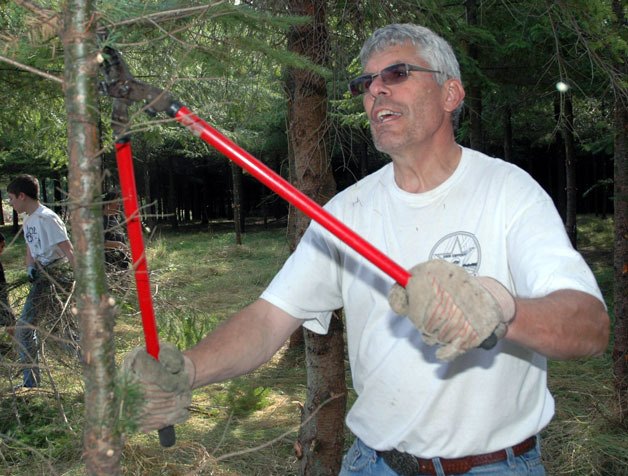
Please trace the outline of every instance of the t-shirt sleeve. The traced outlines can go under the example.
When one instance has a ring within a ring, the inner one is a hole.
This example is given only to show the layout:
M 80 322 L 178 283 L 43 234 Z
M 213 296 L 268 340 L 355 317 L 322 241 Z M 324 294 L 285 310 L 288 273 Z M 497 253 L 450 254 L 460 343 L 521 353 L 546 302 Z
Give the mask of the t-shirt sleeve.
M 550 197 L 538 184 L 524 181 L 514 181 L 508 189 L 512 194 L 508 203 L 523 203 L 520 208 L 515 207 L 507 234 L 510 271 L 514 281 L 517 295 L 526 298 L 540 297 L 561 289 L 571 289 L 591 294 L 603 302 L 603 298 L 593 273 L 581 255 L 573 247 L 566 233 L 564 225 Z M 517 197 L 525 197 L 527 200 L 518 200 Z
M 327 231 L 313 222 L 307 229 L 295 251 L 289 258 L 264 292 L 261 297 L 280 308 L 294 317 L 305 321 L 303 325 L 311 331 L 322 334 L 326 333 L 333 311 L 342 307 L 342 302 L 340 276 L 340 254 L 335 241 Z
M 66 228 L 61 219 L 55 216 L 47 216 L 42 219 L 42 230 L 41 232 L 46 234 L 46 242 L 50 245 L 48 246 L 58 245 L 58 244 L 69 240 Z

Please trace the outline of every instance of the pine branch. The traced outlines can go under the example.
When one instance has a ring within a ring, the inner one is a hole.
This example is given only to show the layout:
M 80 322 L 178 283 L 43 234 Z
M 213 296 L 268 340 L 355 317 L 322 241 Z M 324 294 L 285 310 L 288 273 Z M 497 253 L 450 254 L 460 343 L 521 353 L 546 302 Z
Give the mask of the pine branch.
M 44 72 L 40 70 L 18 62 L 6 57 L 0 55 L 0 62 L 4 62 L 11 65 L 23 70 L 27 71 L 53 81 L 57 82 L 63 86 L 63 80 L 56 76 Z
M 28 21 L 31 27 L 29 31 L 29 35 L 30 39 L 44 42 L 58 36 L 63 27 L 63 22 L 59 13 L 49 9 L 44 8 L 35 3 L 28 0 L 15 0 L 15 4 L 31 12 L 36 18 Z

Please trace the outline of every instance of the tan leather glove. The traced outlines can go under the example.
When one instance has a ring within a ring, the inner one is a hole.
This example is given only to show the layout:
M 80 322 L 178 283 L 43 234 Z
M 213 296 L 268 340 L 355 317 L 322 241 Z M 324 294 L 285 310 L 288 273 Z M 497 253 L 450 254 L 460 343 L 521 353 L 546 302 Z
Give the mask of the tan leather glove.
M 396 313 L 408 316 L 422 334 L 424 341 L 430 345 L 439 344 L 443 346 L 435 353 L 438 359 L 449 361 L 471 349 L 478 347 L 493 334 L 499 339 L 505 335 L 508 323 L 515 317 L 515 300 L 507 289 L 497 281 L 488 277 L 473 277 L 460 267 L 441 260 L 433 260 L 413 267 L 410 271 L 412 275 L 405 288 L 395 283 L 389 295 L 389 303 Z
M 145 348 L 136 348 L 127 354 L 122 365 L 122 370 L 127 373 L 131 381 L 139 385 L 144 397 L 141 413 L 139 417 L 139 427 L 141 431 L 148 432 L 186 421 L 189 415 L 188 409 L 191 404 L 191 387 L 195 374 L 194 365 L 190 359 L 186 357 L 174 346 L 168 343 L 160 344 L 159 362 L 147 353 Z

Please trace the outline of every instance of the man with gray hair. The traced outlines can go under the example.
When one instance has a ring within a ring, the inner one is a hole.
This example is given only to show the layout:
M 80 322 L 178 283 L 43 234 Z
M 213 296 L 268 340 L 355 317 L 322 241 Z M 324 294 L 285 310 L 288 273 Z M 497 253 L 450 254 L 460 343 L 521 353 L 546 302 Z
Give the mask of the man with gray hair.
M 185 420 L 191 389 L 244 374 L 267 362 L 299 326 L 325 334 L 333 309 L 344 308 L 352 379 L 357 397 L 345 420 L 356 439 L 344 458 L 340 475 L 507 474 L 543 475 L 538 435 L 554 415 L 554 403 L 546 384 L 546 358 L 564 359 L 598 355 L 605 351 L 609 337 L 609 318 L 596 280 L 581 256 L 571 246 L 551 199 L 528 174 L 511 164 L 456 144 L 453 130 L 465 95 L 457 61 L 449 43 L 425 27 L 398 23 L 377 30 L 366 42 L 360 54 L 364 73 L 349 83 L 350 94 L 361 96 L 376 148 L 390 156 L 392 162 L 338 194 L 326 206 L 327 210 L 397 262 L 411 268 L 412 276 L 404 289 L 316 223 L 311 224 L 297 248 L 258 300 L 239 312 L 183 355 L 171 346 L 163 346 L 164 366 L 139 349 L 126 356 L 125 365 L 147 393 L 141 427 L 146 432 Z

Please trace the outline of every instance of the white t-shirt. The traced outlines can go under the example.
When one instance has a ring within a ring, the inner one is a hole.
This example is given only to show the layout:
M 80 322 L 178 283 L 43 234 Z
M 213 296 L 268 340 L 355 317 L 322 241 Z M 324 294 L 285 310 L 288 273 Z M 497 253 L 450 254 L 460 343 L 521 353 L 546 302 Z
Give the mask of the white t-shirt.
M 503 339 L 492 350 L 474 349 L 447 364 L 435 358 L 436 347 L 426 345 L 410 320 L 392 312 L 386 298 L 394 281 L 316 223 L 311 224 L 295 251 L 261 297 L 301 320 L 308 329 L 325 334 L 333 310 L 344 307 L 352 380 L 358 397 L 347 416 L 347 424 L 353 433 L 375 450 L 396 449 L 423 457 L 454 457 L 492 452 L 518 443 L 544 429 L 554 414 L 554 401 L 546 386 L 546 360 L 543 356 Z M 400 189 L 395 183 L 391 163 L 335 196 L 327 205 L 326 209 L 405 269 L 431 259 L 443 259 L 458 264 L 474 275 L 492 276 L 521 298 L 539 297 L 562 288 L 581 290 L 603 300 L 593 275 L 581 256 L 572 248 L 551 199 L 529 175 L 513 165 L 463 147 L 461 162 L 451 177 L 434 190 L 413 195 Z
M 30 250 L 32 258 L 43 266 L 45 266 L 57 260 L 65 257 L 64 253 L 57 245 L 62 242 L 69 240 L 65 225 L 56 213 L 41 204 L 35 211 L 26 218 L 23 224 L 23 229 L 25 240 Z

